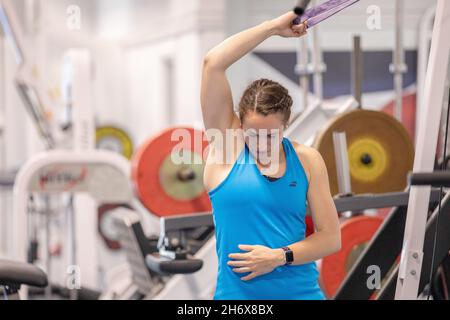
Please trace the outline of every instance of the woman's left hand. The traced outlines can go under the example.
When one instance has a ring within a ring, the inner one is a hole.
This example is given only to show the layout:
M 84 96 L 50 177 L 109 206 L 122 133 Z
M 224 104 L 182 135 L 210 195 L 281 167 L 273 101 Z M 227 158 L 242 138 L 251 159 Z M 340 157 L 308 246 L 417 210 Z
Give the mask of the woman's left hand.
M 248 281 L 258 276 L 272 272 L 275 268 L 284 264 L 284 253 L 283 249 L 273 249 L 260 245 L 239 245 L 239 249 L 248 252 L 244 253 L 237 253 L 229 254 L 229 258 L 235 261 L 230 260 L 227 265 L 234 267 L 233 271 L 237 273 L 251 273 L 240 280 Z

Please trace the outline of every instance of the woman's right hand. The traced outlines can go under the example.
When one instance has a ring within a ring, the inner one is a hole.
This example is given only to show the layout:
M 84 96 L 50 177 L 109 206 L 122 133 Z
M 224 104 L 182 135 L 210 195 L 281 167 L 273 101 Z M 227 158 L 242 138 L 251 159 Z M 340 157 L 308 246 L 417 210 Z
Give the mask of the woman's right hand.
M 303 23 L 298 25 L 294 25 L 293 22 L 297 17 L 297 15 L 291 11 L 271 21 L 274 25 L 276 32 L 276 34 L 282 37 L 289 38 L 294 37 L 299 38 L 307 33 L 307 21 Z

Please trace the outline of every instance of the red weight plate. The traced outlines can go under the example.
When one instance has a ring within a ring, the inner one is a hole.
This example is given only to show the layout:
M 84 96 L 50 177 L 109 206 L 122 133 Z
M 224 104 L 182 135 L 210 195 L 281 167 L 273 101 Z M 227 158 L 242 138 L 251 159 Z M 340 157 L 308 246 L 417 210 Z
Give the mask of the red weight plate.
M 404 95 L 402 101 L 402 123 L 407 130 L 412 140 L 416 139 L 415 138 L 416 124 L 416 101 L 417 97 L 415 93 L 414 94 Z M 386 105 L 382 108 L 382 112 L 386 113 L 392 116 L 394 116 L 395 105 L 395 101 L 392 101 Z
M 188 199 L 177 197 L 168 193 L 167 184 L 163 186 L 163 179 L 169 179 L 168 183 L 172 186 L 171 190 L 178 190 L 173 171 L 177 166 L 172 163 L 168 163 L 172 151 L 182 143 L 182 150 L 192 153 L 204 160 L 205 156 L 205 152 L 208 144 L 203 132 L 192 128 L 172 128 L 165 131 L 156 137 L 150 140 L 138 149 L 132 160 L 132 179 L 134 183 L 135 190 L 143 205 L 152 213 L 160 217 L 167 216 L 205 212 L 212 211 L 208 194 L 202 185 L 199 194 L 195 193 L 194 197 Z M 196 187 L 198 188 L 198 179 L 204 179 L 196 173 Z M 180 139 L 172 139 L 173 134 Z M 182 135 L 176 135 L 181 132 L 185 134 Z M 180 171 L 183 170 L 180 164 Z M 185 141 L 186 137 L 190 141 Z M 187 189 L 189 192 L 189 185 Z
M 308 237 L 314 233 L 314 224 L 312 218 L 312 216 L 308 215 L 305 218 L 306 229 L 305 233 L 305 237 Z
M 323 258 L 320 272 L 322 285 L 326 295 L 331 298 L 333 297 L 346 275 L 349 268 L 349 260 L 355 260 L 354 252 L 360 249 L 365 244 L 369 242 L 380 226 L 383 222 L 383 218 L 375 216 L 371 217 L 367 216 L 358 216 L 347 220 L 341 224 L 341 240 L 342 246 L 340 251 L 327 257 Z

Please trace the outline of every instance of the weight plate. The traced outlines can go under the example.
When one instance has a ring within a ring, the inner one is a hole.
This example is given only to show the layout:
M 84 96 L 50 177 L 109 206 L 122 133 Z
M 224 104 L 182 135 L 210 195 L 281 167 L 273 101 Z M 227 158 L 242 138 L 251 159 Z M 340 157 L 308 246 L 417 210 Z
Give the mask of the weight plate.
M 209 198 L 203 184 L 204 156 L 208 143 L 203 132 L 189 128 L 174 128 L 165 131 L 147 142 L 138 150 L 132 160 L 132 177 L 136 192 L 142 203 L 149 211 L 158 216 L 165 216 L 205 212 L 211 211 L 211 206 Z M 185 161 L 180 161 L 177 156 L 182 157 Z
M 328 172 L 331 192 L 334 196 L 339 193 L 333 141 L 333 132 L 346 132 L 347 146 L 352 191 L 354 194 L 369 193 L 378 193 L 403 191 L 406 186 L 408 173 L 412 170 L 414 158 L 414 146 L 408 133 L 401 123 L 389 115 L 382 112 L 367 110 L 356 110 L 342 114 L 331 121 L 317 136 L 313 146 L 320 152 L 326 164 Z
M 320 272 L 323 289 L 326 295 L 331 298 L 335 293 L 355 262 L 366 246 L 383 222 L 383 218 L 375 216 L 357 216 L 344 221 L 341 225 L 341 250 L 334 254 L 326 257 L 322 259 L 321 268 Z
M 113 224 L 113 220 L 111 218 L 110 212 L 117 208 L 122 207 L 130 209 L 132 208 L 126 204 L 104 204 L 98 207 L 98 231 L 100 235 L 104 241 L 106 246 L 113 251 L 118 250 L 121 248 L 115 228 Z
M 122 155 L 127 159 L 131 159 L 133 152 L 133 143 L 129 135 L 123 130 L 119 128 L 112 126 L 104 126 L 96 128 L 96 148 L 101 149 L 112 151 L 118 153 Z

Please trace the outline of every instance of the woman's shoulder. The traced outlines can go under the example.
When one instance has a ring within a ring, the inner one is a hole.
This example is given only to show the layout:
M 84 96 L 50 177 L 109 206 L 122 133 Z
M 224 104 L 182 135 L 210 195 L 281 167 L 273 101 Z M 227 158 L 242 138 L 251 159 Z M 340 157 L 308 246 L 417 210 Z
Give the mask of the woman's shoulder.
M 306 161 L 307 160 L 314 160 L 321 156 L 318 150 L 314 148 L 291 140 L 291 144 L 293 145 L 294 149 L 298 155 L 304 157 Z
M 310 176 L 311 176 L 311 172 L 314 171 L 315 166 L 316 166 L 323 161 L 323 159 L 319 151 L 316 149 L 312 147 L 301 144 L 295 141 L 291 141 L 291 145 L 292 144 L 295 151 L 303 166 Z

